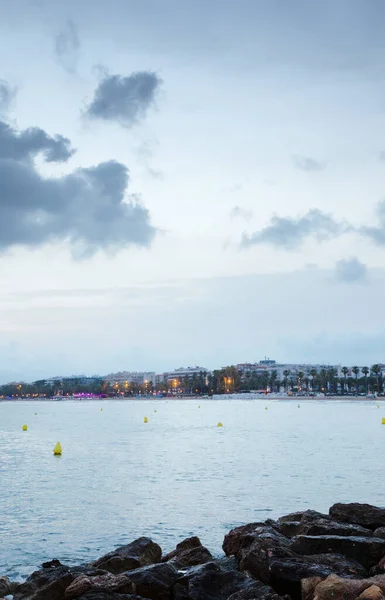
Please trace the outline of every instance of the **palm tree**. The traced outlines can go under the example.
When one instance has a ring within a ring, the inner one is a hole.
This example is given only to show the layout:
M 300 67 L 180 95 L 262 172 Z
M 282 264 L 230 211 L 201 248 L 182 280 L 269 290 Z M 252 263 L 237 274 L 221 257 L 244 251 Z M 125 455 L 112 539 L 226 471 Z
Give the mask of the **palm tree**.
M 302 385 L 302 381 L 304 377 L 304 372 L 302 371 L 298 371 L 297 375 L 298 379 L 298 388 L 301 389 Z
M 358 395 L 358 377 L 360 370 L 361 369 L 357 366 L 353 366 L 352 371 L 355 376 L 356 390 L 356 395 Z
M 286 393 L 287 391 L 287 386 L 288 378 L 290 374 L 290 370 L 286 369 L 283 371 L 284 381 L 284 386 Z
M 344 394 L 347 389 L 347 375 L 349 371 L 349 370 L 345 365 L 341 370 L 344 376 Z
M 277 380 L 278 375 L 276 370 L 273 370 L 270 374 L 269 381 L 270 390 L 274 392 L 274 390 Z
M 371 367 L 371 371 L 376 378 L 377 386 L 377 393 L 379 393 L 379 389 L 380 385 L 379 383 L 381 371 L 381 367 L 377 364 L 376 364 Z
M 367 377 L 369 373 L 369 368 L 365 366 L 361 368 L 361 370 L 364 375 L 365 379 L 365 383 L 366 395 L 368 392 L 368 386 Z
M 318 374 L 316 368 L 315 370 L 314 368 L 310 370 L 310 374 L 312 378 L 312 390 L 314 393 L 315 389 L 315 379 L 317 375 Z

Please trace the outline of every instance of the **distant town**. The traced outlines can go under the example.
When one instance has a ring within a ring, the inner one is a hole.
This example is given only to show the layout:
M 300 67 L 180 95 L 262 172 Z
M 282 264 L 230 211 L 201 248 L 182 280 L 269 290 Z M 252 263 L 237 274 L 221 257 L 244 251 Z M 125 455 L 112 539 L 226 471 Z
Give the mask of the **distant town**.
M 179 368 L 160 374 L 151 371 L 145 372 L 122 371 L 101 376 L 97 375 L 92 376 L 78 375 L 53 377 L 32 382 L 11 382 L 0 386 L 0 398 L 11 398 L 58 397 L 73 397 L 77 398 L 98 397 L 128 397 L 174 396 L 185 397 L 254 392 L 267 394 L 278 393 L 286 393 L 290 395 L 351 395 L 384 394 L 385 364 L 380 363 L 369 366 L 350 366 L 297 363 L 282 363 L 266 358 L 258 362 L 244 363 L 223 367 L 213 371 L 201 366 Z

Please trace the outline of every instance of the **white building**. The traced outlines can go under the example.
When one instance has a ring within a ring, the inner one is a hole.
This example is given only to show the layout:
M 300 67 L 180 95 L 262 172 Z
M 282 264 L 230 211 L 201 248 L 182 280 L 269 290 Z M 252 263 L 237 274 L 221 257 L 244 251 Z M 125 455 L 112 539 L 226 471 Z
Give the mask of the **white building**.
M 140 385 L 147 383 L 152 383 L 154 386 L 156 377 L 155 372 L 136 372 L 120 371 L 122 372 L 111 373 L 105 376 L 103 379 L 113 385 L 114 384 L 118 383 L 118 384 L 127 382 L 128 383 L 134 383 Z
M 164 380 L 165 381 L 180 380 L 188 377 L 192 378 L 194 376 L 199 378 L 203 372 L 204 378 L 211 372 L 207 368 L 198 366 L 193 367 L 181 367 L 170 372 L 163 374 Z
M 298 377 L 298 373 L 302 372 L 305 377 L 310 376 L 311 371 L 315 370 L 318 374 L 323 369 L 329 370 L 328 369 L 333 368 L 338 372 L 341 367 L 340 365 L 310 364 L 311 363 L 278 363 L 274 360 L 269 359 L 265 359 L 255 363 L 242 363 L 235 366 L 240 373 L 242 378 L 246 377 L 250 374 L 259 375 L 268 374 L 270 375 L 273 371 L 277 373 L 277 380 L 285 380 L 285 372 L 289 372 L 287 376 L 288 379 L 295 379 Z

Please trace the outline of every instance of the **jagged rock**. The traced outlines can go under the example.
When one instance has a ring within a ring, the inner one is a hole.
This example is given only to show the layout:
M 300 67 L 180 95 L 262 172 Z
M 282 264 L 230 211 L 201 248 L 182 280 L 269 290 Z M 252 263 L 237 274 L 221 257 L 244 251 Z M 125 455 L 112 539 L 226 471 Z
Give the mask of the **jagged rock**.
M 358 562 L 368 569 L 377 564 L 380 559 L 385 555 L 385 540 L 378 538 L 371 537 L 341 536 L 305 536 L 301 535 L 292 539 L 290 549 L 294 552 L 305 555 L 334 553 L 341 554 L 347 558 Z
M 269 583 L 270 579 L 269 564 L 274 559 L 284 559 L 292 556 L 293 554 L 289 547 L 290 543 L 288 539 L 273 529 L 268 527 L 262 527 L 256 529 L 253 533 L 244 538 L 243 545 L 237 556 L 240 570 L 249 572 L 255 579 L 258 579 L 264 583 Z
M 265 524 L 260 522 L 256 522 L 245 525 L 237 527 L 233 529 L 225 536 L 224 541 L 222 546 L 223 550 L 227 556 L 236 556 L 240 550 L 243 544 L 245 537 L 253 533 L 258 529 L 265 526 Z
M 385 527 L 380 527 L 376 529 L 375 529 L 372 536 L 377 537 L 384 539 L 385 539 Z
M 359 600 L 383 600 L 384 596 L 381 589 L 376 585 L 371 585 L 371 586 L 363 591 L 358 597 Z
M 11 594 L 11 580 L 6 576 L 0 576 L 0 595 L 1 597 L 6 596 Z
M 142 597 L 135 595 L 127 594 L 120 594 L 115 592 L 104 590 L 92 590 L 81 596 L 78 600 L 149 600 Z
M 184 540 L 177 545 L 175 550 L 166 555 L 162 558 L 162 562 L 166 562 L 171 561 L 181 568 L 202 564 L 203 564 L 214 559 L 208 549 L 204 547 L 198 537 L 191 537 Z
M 314 600 L 330 600 L 331 598 L 334 600 L 354 600 L 360 596 L 364 591 L 373 586 L 377 586 L 383 594 L 384 593 L 385 587 L 385 576 L 378 576 L 367 579 L 347 579 L 339 577 L 335 575 L 331 575 L 323 581 L 317 583 L 314 588 L 313 596 Z
M 127 545 L 122 546 L 93 562 L 92 566 L 106 570 L 114 574 L 120 574 L 127 571 L 160 562 L 162 554 L 162 551 L 159 545 L 155 543 L 149 538 L 145 537 L 141 537 Z
M 381 574 L 385 573 L 385 555 L 375 566 L 370 569 L 370 574 L 374 576 L 374 575 Z
M 57 559 L 52 559 L 52 560 L 42 563 L 41 567 L 44 569 L 63 566 L 61 562 Z
M 302 517 L 298 520 L 290 520 L 286 521 L 281 518 L 275 522 L 271 522 L 272 526 L 283 535 L 290 538 L 299 535 L 329 535 L 352 536 L 372 536 L 373 532 L 369 529 L 353 524 L 336 522 L 329 516 L 310 510 L 302 513 L 298 513 L 290 516 Z
M 380 508 L 367 504 L 351 503 L 347 504 L 337 503 L 332 506 L 329 511 L 330 516 L 335 520 L 344 523 L 356 524 L 374 530 L 380 527 L 385 527 L 385 509 Z
M 152 600 L 171 600 L 172 596 L 172 589 L 180 576 L 176 567 L 169 563 L 160 563 L 127 572 L 125 575 L 133 585 L 132 591 L 139 595 Z
M 324 514 L 317 511 L 307 509 L 307 510 L 291 513 L 287 515 L 282 516 L 278 519 L 278 523 L 282 522 L 291 521 L 305 522 L 306 521 L 315 521 L 319 519 L 330 519 L 329 515 Z
M 14 600 L 64 600 L 65 589 L 79 576 L 84 575 L 92 576 L 104 574 L 106 572 L 98 569 L 90 569 L 86 567 L 77 567 L 71 568 L 65 565 L 59 566 L 47 567 L 34 572 L 26 581 L 18 586 L 14 593 Z
M 213 562 L 205 564 L 195 571 L 184 575 L 179 581 L 175 587 L 175 600 L 249 600 L 253 599 L 260 600 L 282 600 L 270 587 L 252 579 L 241 573 L 235 570 L 224 570 L 217 564 Z
M 70 600 L 77 598 L 92 590 L 113 591 L 117 591 L 121 593 L 130 593 L 133 591 L 133 587 L 126 575 L 114 575 L 110 573 L 105 573 L 107 574 L 91 577 L 83 575 L 76 578 L 65 590 L 65 599 Z

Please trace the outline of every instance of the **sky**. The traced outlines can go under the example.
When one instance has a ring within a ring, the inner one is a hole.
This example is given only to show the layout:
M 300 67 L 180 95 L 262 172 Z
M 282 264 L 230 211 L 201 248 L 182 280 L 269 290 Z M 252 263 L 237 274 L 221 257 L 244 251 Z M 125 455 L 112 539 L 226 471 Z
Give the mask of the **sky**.
M 0 382 L 72 374 L 104 374 L 120 370 L 151 370 L 162 372 L 185 365 L 212 368 L 269 357 L 281 362 L 320 362 L 367 365 L 385 361 L 385 321 L 382 308 L 385 284 L 385 3 L 381 0 L 289 0 L 67 0 L 64 4 L 43 0 L 0 0 L 0 371 Z

